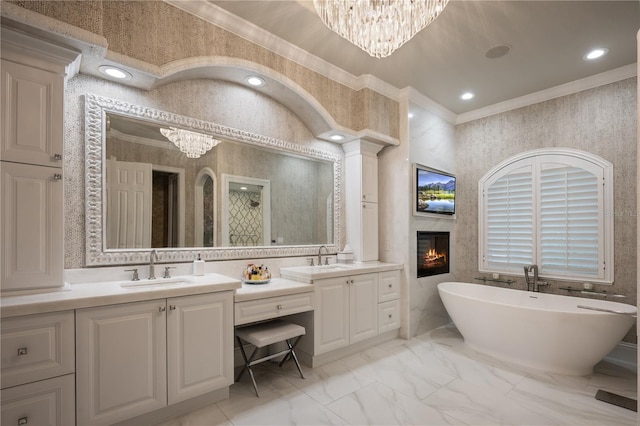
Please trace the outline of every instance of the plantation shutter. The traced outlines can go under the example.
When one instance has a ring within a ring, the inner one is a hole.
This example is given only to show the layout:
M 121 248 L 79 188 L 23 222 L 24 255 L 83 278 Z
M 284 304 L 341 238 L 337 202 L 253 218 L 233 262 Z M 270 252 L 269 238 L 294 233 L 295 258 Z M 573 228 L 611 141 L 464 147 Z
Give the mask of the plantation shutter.
M 599 211 L 603 209 L 598 176 L 583 168 L 573 166 L 547 163 L 541 165 L 540 178 L 540 272 L 557 275 L 597 277 L 601 263 L 599 256 L 601 251 L 599 234 L 603 231 Z
M 486 200 L 486 223 L 487 229 L 485 263 L 486 267 L 505 271 L 521 271 L 524 265 L 533 263 L 533 254 L 534 250 L 533 239 L 534 234 L 533 215 L 533 178 L 531 166 L 526 166 L 503 176 L 499 178 L 489 186 L 485 194 Z
M 551 148 L 527 152 L 504 162 L 488 172 L 479 182 L 480 195 L 479 224 L 479 271 L 484 272 L 522 273 L 523 265 L 537 264 L 541 275 L 546 279 L 562 279 L 611 283 L 614 276 L 613 213 L 613 166 L 605 160 L 581 151 Z

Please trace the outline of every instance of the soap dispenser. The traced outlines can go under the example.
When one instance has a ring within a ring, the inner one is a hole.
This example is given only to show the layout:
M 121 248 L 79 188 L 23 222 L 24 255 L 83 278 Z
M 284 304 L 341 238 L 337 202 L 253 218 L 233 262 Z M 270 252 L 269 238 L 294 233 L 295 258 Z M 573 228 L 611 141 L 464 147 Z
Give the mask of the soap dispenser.
M 205 261 L 201 259 L 201 255 L 199 253 L 198 256 L 196 260 L 194 260 L 193 265 L 193 275 L 196 276 L 200 276 L 204 275 L 205 263 Z

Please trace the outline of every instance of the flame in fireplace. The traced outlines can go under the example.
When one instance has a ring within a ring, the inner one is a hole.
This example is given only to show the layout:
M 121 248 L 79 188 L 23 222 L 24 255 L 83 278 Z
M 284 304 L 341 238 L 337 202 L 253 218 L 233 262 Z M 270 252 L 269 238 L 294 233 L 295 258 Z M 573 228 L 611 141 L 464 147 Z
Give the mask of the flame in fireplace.
M 446 253 L 439 253 L 434 249 L 432 248 L 427 251 L 424 256 L 425 265 L 429 265 L 431 263 L 446 263 Z

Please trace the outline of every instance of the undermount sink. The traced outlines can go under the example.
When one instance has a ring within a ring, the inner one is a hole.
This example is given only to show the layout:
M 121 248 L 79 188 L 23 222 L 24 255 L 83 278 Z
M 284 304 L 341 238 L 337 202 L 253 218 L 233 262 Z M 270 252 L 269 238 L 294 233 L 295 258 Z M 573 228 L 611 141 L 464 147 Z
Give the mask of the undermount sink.
M 287 278 L 301 280 L 305 282 L 310 282 L 315 279 L 335 277 L 350 275 L 354 269 L 356 269 L 355 265 L 339 264 L 331 264 L 327 265 L 303 266 L 281 268 L 280 272 L 282 277 Z
M 160 287 L 168 285 L 182 285 L 187 283 L 190 281 L 185 277 L 176 277 L 172 278 L 167 278 L 145 279 L 141 279 L 137 281 L 129 281 L 121 283 L 120 286 L 124 288 L 137 288 L 154 286 L 156 287 Z

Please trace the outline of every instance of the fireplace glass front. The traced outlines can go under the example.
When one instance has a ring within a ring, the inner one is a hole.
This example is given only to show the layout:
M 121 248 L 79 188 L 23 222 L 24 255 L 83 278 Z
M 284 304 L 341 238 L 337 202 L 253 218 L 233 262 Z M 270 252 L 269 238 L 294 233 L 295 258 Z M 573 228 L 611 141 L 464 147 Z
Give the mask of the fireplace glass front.
M 417 278 L 434 275 L 449 273 L 449 232 L 441 232 L 417 231 Z

